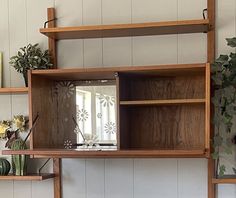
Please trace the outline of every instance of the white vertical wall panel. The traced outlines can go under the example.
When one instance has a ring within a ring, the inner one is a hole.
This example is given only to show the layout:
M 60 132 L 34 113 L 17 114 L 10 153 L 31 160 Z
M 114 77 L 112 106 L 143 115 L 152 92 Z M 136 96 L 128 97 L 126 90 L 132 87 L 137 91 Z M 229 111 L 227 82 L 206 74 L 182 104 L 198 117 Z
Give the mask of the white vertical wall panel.
M 8 7 L 9 3 L 8 0 L 0 0 L 0 11 L 1 15 L 0 20 L 0 51 L 3 52 L 3 75 L 2 73 L 3 85 L 5 87 L 9 87 L 10 85 L 10 69 L 8 61 L 9 59 L 9 26 L 8 22 L 9 16 L 9 11 Z
M 11 198 L 15 198 L 13 194 L 13 181 L 0 181 L 0 193 L 2 197 Z
M 166 35 L 164 36 L 153 36 L 137 37 L 133 37 L 132 54 L 133 65 L 145 65 L 166 64 L 177 63 L 177 35 Z M 151 0 L 146 1 L 140 0 L 132 0 L 132 23 L 142 22 L 163 21 L 173 20 L 177 20 L 177 0 L 159 0 L 161 1 Z
M 51 180 L 46 180 L 44 181 L 32 181 L 32 191 L 31 195 L 32 194 L 31 198 L 54 198 L 54 186 Z M 16 198 L 18 197 L 13 197 Z
M 12 95 L 12 116 L 21 114 L 27 116 L 29 114 L 28 109 L 28 94 L 15 94 L 17 95 Z
M 199 0 L 195 1 L 191 0 L 178 0 L 178 18 L 179 20 L 196 19 L 202 19 L 203 17 L 202 13 L 203 9 L 207 8 L 207 1 L 205 0 Z M 206 15 L 207 17 L 207 14 Z
M 103 159 L 87 159 L 86 162 L 86 198 L 104 198 L 105 194 L 105 160 Z
M 217 32 L 216 36 L 217 42 L 217 56 L 220 54 L 222 54 L 230 52 L 232 49 L 232 48 L 227 46 L 225 38 L 230 38 L 235 36 L 236 34 L 236 20 L 235 22 L 236 14 L 236 2 L 235 0 L 231 0 L 223 1 L 218 0 L 216 6 L 217 10 L 216 15 L 217 18 L 216 23 Z
M 177 198 L 178 196 L 177 191 L 178 193 L 177 186 L 177 160 L 175 159 L 135 159 L 134 162 L 134 197 L 137 198 L 149 197 L 150 198 Z
M 179 34 L 178 37 L 178 62 L 179 64 L 184 63 L 202 63 L 207 61 L 207 34 L 205 33 L 197 33 L 193 34 Z M 178 20 L 195 19 L 201 19 L 203 18 L 202 13 L 203 9 L 207 7 L 207 1 L 205 0 L 192 1 L 186 0 L 178 0 Z M 190 8 L 191 6 L 191 9 L 187 9 Z
M 132 21 L 135 23 L 141 22 L 164 21 L 176 20 L 177 18 L 177 0 L 144 0 L 132 0 Z
M 54 1 L 52 0 L 39 0 L 41 1 L 33 0 L 27 0 L 26 4 L 27 16 L 27 22 L 26 20 L 27 28 L 27 34 L 28 42 L 33 44 L 38 42 L 43 49 L 47 49 L 48 47 L 48 39 L 44 35 L 39 33 L 39 29 L 42 28 L 43 28 L 44 22 L 47 21 L 47 8 L 53 7 L 54 5 Z
M 132 198 L 133 196 L 134 181 L 133 180 L 133 160 L 131 159 L 106 159 L 105 162 L 105 198 Z
M 30 181 L 14 181 L 14 198 L 31 198 L 31 186 L 32 182 Z
M 62 160 L 63 164 L 63 172 L 62 170 L 63 178 L 62 176 L 63 182 L 62 181 L 63 188 L 63 197 L 67 198 L 68 197 L 73 197 L 86 198 L 86 175 L 85 160 L 83 159 L 64 159 Z
M 103 39 L 103 65 L 107 67 L 114 66 L 121 66 L 125 65 L 128 66 L 132 64 L 131 49 L 131 39 L 132 38 L 129 37 L 125 38 L 109 38 Z M 102 0 L 102 23 L 105 24 L 128 23 L 131 23 L 131 0 Z
M 26 0 L 16 0 L 18 1 L 13 0 L 9 0 L 9 36 L 10 52 L 10 56 L 15 56 L 20 47 L 26 46 L 27 42 L 27 30 L 26 19 L 27 15 L 26 8 Z M 24 86 L 24 81 L 22 75 L 16 72 L 16 71 L 12 66 L 11 68 L 11 86 L 13 87 L 17 87 Z
M 133 65 L 148 65 L 167 64 L 173 64 L 177 63 L 177 37 L 174 35 L 168 36 L 170 35 L 166 35 L 162 36 L 156 36 L 138 37 L 134 37 L 133 40 Z
M 103 65 L 103 61 L 102 44 L 102 40 L 103 39 L 100 38 L 96 39 L 85 39 L 84 42 L 84 67 L 88 68 L 89 67 L 98 67 Z M 97 25 L 102 23 L 102 5 L 101 7 L 102 0 L 86 0 L 84 1 L 83 2 L 83 24 L 86 25 Z
M 83 67 L 84 63 L 83 56 L 83 40 L 79 39 L 81 40 L 67 40 L 59 41 L 57 46 L 58 52 L 57 50 L 58 66 L 60 68 L 68 68 L 79 67 Z M 63 1 L 59 0 L 55 0 L 55 5 L 57 18 L 58 18 L 57 22 L 57 26 L 61 27 L 62 26 L 78 26 L 83 24 L 83 1 L 81 0 L 69 0 Z
M 217 194 L 218 194 L 218 198 L 235 198 L 236 196 L 236 191 L 235 184 L 220 184 L 222 185 L 218 185 Z
M 206 198 L 207 196 L 207 160 L 205 159 L 178 159 L 178 182 L 177 180 L 178 186 L 178 196 L 181 198 L 189 198 L 191 195 L 191 198 Z

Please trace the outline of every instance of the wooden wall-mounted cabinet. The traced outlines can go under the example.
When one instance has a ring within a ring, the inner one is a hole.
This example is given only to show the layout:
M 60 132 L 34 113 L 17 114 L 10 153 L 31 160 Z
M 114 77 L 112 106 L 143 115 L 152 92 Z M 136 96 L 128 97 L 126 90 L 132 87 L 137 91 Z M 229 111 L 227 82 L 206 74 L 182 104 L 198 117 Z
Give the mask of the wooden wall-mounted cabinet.
M 210 96 L 210 68 L 209 64 L 187 64 L 183 65 L 171 65 L 136 67 L 96 68 L 92 69 L 71 69 L 41 70 L 31 71 L 29 74 L 30 120 L 31 125 L 36 116 L 39 115 L 38 119 L 31 136 L 31 150 L 26 152 L 37 156 L 76 157 L 143 157 L 147 156 L 158 157 L 209 157 Z M 58 82 L 68 83 L 73 82 L 96 81 L 99 80 L 113 80 L 116 90 L 116 109 L 117 131 L 117 149 L 113 150 L 95 151 L 85 151 L 78 149 L 74 149 L 64 150 L 65 141 L 68 140 L 76 142 L 78 138 L 74 132 L 75 127 L 72 117 L 76 115 L 76 103 L 73 94 L 64 102 L 62 98 L 76 91 L 75 89 L 59 90 L 57 86 Z

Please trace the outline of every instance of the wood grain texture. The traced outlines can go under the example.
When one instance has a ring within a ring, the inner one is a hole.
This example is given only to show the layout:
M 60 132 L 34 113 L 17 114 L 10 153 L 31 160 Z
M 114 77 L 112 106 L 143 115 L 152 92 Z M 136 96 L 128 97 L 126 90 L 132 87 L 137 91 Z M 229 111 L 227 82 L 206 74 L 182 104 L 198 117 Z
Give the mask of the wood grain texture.
M 162 105 L 169 105 L 192 104 L 203 104 L 205 103 L 205 99 L 170 99 L 168 100 L 145 100 L 129 101 L 120 101 L 120 105 L 125 106 L 145 106 Z
M 62 177 L 61 174 L 61 159 L 53 159 L 53 171 L 55 175 L 54 182 L 54 198 L 62 198 L 62 189 L 61 184 L 62 186 L 61 182 L 62 184 L 61 177 Z
M 57 120 L 56 103 L 53 96 L 53 82 L 44 78 L 41 78 L 37 76 L 33 76 L 29 75 L 30 77 L 29 87 L 30 87 L 29 95 L 30 107 L 29 106 L 30 112 L 30 126 L 32 126 L 32 123 L 36 116 L 39 115 L 39 118 L 31 135 L 31 149 L 40 148 L 53 148 L 59 145 L 63 145 L 63 143 L 58 132 Z
M 189 75 L 181 76 L 183 75 L 178 76 L 162 77 L 157 74 L 156 77 L 151 78 L 146 76 L 142 76 L 134 78 L 132 78 L 129 76 L 125 79 L 126 83 L 125 84 L 125 88 L 127 91 L 123 97 L 121 94 L 121 100 L 156 100 L 179 99 L 200 99 L 205 98 L 205 80 L 204 75 Z M 122 90 L 122 86 L 120 89 Z
M 40 181 L 53 178 L 55 177 L 55 174 L 51 173 L 53 174 L 47 173 L 43 173 L 39 174 L 28 174 L 24 176 L 6 175 L 8 176 L 0 176 L 0 180 L 7 180 L 22 181 Z
M 29 83 L 30 91 L 30 111 L 32 116 L 30 116 L 31 121 L 30 122 L 32 126 L 32 121 L 38 114 L 39 118 L 35 127 L 33 131 L 31 144 L 31 148 L 64 148 L 64 141 L 69 140 L 76 143 L 76 135 L 77 134 L 73 133 L 75 126 L 73 122 L 72 116 L 75 116 L 76 112 L 75 103 L 75 89 L 68 92 L 68 87 L 64 86 L 65 85 L 60 86 L 55 82 L 40 76 L 30 75 L 31 82 Z M 68 97 L 69 92 L 73 92 L 72 94 L 74 97 Z
M 0 94 L 23 94 L 28 93 L 28 88 L 26 87 L 11 87 L 9 88 L 0 88 Z
M 218 178 L 213 178 L 212 181 L 213 184 L 236 184 L 236 180 L 235 175 L 225 175 L 225 176 Z
M 56 40 L 53 38 L 48 38 L 48 44 L 49 52 L 50 52 L 53 65 L 53 68 L 56 69 L 57 67 L 57 55 L 56 44 Z M 48 19 L 49 23 L 48 24 L 48 28 L 54 28 L 56 25 L 56 21 L 54 20 L 54 21 L 49 21 L 51 20 L 55 19 L 56 18 L 55 9 L 53 8 L 48 8 L 47 11 Z
M 183 149 L 169 150 L 168 149 L 162 150 L 141 150 L 143 149 L 136 150 L 132 149 L 128 150 L 103 151 L 83 151 L 75 150 L 55 149 L 36 149 L 32 150 L 3 150 L 2 153 L 4 155 L 17 155 L 19 154 L 34 155 L 35 158 L 45 158 L 49 157 L 52 158 L 158 158 L 174 158 L 178 157 L 189 158 L 204 158 L 205 156 L 205 150 L 203 149 L 187 149 L 181 150 Z
M 101 67 L 93 68 L 75 68 L 67 69 L 45 70 L 33 70 L 32 73 L 33 75 L 44 76 L 44 77 L 56 80 L 83 80 L 104 79 L 115 79 L 115 74 L 117 73 L 121 74 L 138 75 L 144 75 L 152 77 L 153 76 L 166 76 L 187 75 L 191 75 L 201 73 L 199 74 L 204 74 L 205 69 L 206 65 L 205 63 L 199 63 L 195 64 L 181 64 L 163 65 L 131 66 L 113 67 L 105 68 Z
M 215 46 L 216 48 L 215 41 L 215 16 L 216 4 L 215 0 L 207 0 L 208 17 L 210 25 L 210 30 L 207 34 L 207 60 L 210 64 L 211 63 L 214 61 L 215 57 Z M 215 186 L 212 182 L 212 178 L 214 177 L 215 167 L 215 162 L 213 159 L 209 159 L 208 162 L 208 198 L 214 198 L 216 195 L 216 190 Z M 214 133 L 212 129 L 212 131 L 210 131 L 210 128 L 208 128 L 209 137 L 212 137 Z M 207 107 L 206 105 L 207 110 L 207 114 L 210 114 L 210 103 L 208 103 Z M 209 152 L 210 154 L 211 152 L 211 148 Z M 210 91 L 207 92 L 209 92 L 208 94 L 209 96 Z M 210 122 L 210 120 L 207 121 Z M 207 145 L 208 147 L 210 146 L 208 145 Z M 210 143 L 210 138 L 209 141 Z
M 121 141 L 123 133 L 128 133 L 129 135 L 128 143 L 127 147 L 130 149 L 158 149 L 156 150 L 165 149 L 180 149 L 184 150 L 193 149 L 204 149 L 205 143 L 204 139 L 205 117 L 204 105 L 196 105 L 192 106 L 186 105 L 179 106 L 174 106 L 142 107 L 136 108 L 130 107 L 125 110 L 124 113 L 127 114 L 128 121 L 127 132 L 121 131 Z M 121 129 L 123 123 L 119 123 L 121 124 Z M 121 113 L 121 117 L 123 116 Z
M 211 155 L 210 148 L 210 139 L 211 139 L 210 135 L 211 129 L 210 130 L 211 118 L 211 88 L 210 90 L 211 84 L 211 77 L 210 64 L 207 64 L 206 68 L 205 81 L 205 94 L 206 98 L 205 109 L 205 147 L 208 151 L 208 155 L 210 159 L 210 153 Z
M 208 31 L 208 26 L 209 22 L 208 19 L 201 19 L 199 20 L 193 20 L 173 21 L 161 22 L 143 23 L 125 24 L 103 25 L 90 26 L 68 27 L 46 28 L 40 29 L 40 32 L 51 38 L 59 40 L 64 39 L 71 39 L 94 38 L 99 38 L 116 37 L 139 36 L 155 35 L 185 33 L 195 33 Z

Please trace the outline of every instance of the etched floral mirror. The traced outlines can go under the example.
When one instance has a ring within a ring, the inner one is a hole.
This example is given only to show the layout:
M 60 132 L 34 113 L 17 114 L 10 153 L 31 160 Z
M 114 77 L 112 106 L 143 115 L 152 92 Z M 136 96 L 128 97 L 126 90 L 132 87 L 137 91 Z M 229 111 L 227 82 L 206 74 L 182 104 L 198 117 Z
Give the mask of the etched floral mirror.
M 65 138 L 64 148 L 68 149 L 93 150 L 112 150 L 117 148 L 117 139 L 116 106 L 116 88 L 115 81 L 111 80 L 95 80 L 91 81 L 63 81 L 57 82 L 56 86 L 61 99 L 60 104 L 64 104 L 61 106 L 68 106 L 71 110 L 63 114 L 64 117 L 62 121 L 68 120 L 68 125 L 74 125 L 70 130 L 74 129 L 72 133 L 77 136 L 66 140 Z M 67 114 L 70 112 L 71 116 Z

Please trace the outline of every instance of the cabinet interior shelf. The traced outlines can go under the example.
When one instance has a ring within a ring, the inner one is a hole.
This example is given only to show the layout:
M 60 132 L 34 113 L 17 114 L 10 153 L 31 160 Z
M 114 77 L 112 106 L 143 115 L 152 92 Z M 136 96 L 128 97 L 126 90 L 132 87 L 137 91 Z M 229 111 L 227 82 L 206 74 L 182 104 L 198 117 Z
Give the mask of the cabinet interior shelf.
M 20 176 L 10 175 L 12 174 L 5 176 L 0 176 L 0 180 L 10 180 L 25 181 L 39 181 L 46 180 L 52 178 L 56 177 L 55 176 L 55 174 L 51 173 L 43 173 L 39 174 L 29 174 L 24 176 Z
M 160 35 L 170 34 L 189 33 L 194 33 L 207 32 L 209 29 L 209 19 L 199 19 L 197 20 L 186 20 L 176 21 L 154 22 L 141 23 L 125 24 L 99 25 L 88 26 L 68 27 L 64 27 L 42 28 L 40 29 L 40 33 L 44 34 L 50 38 L 59 40 L 66 39 L 74 39 L 95 38 L 118 37 L 137 36 Z
M 168 99 L 166 100 L 145 100 L 129 101 L 120 101 L 120 105 L 125 106 L 136 106 L 140 105 L 140 106 L 157 105 L 172 105 L 189 104 L 203 104 L 205 103 L 205 99 Z
M 15 94 L 13 93 L 19 94 L 24 93 L 28 93 L 28 88 L 26 87 L 13 87 L 9 88 L 0 88 L 0 94 L 10 94 L 8 93 Z
M 206 156 L 206 151 L 204 150 L 199 149 L 193 150 L 159 150 L 130 150 L 96 151 L 86 151 L 59 149 L 56 150 L 52 149 L 47 150 L 45 149 L 38 149 L 33 150 L 3 150 L 2 153 L 4 155 L 16 155 L 20 154 L 29 155 L 34 155 L 34 157 L 39 158 L 43 158 L 47 157 L 54 158 L 104 158 L 150 158 L 154 157 L 167 158 L 165 157 L 172 158 L 178 157 L 193 158 L 201 158 Z
M 225 176 L 218 178 L 214 178 L 212 179 L 212 183 L 217 184 L 236 184 L 236 175 L 225 175 Z

